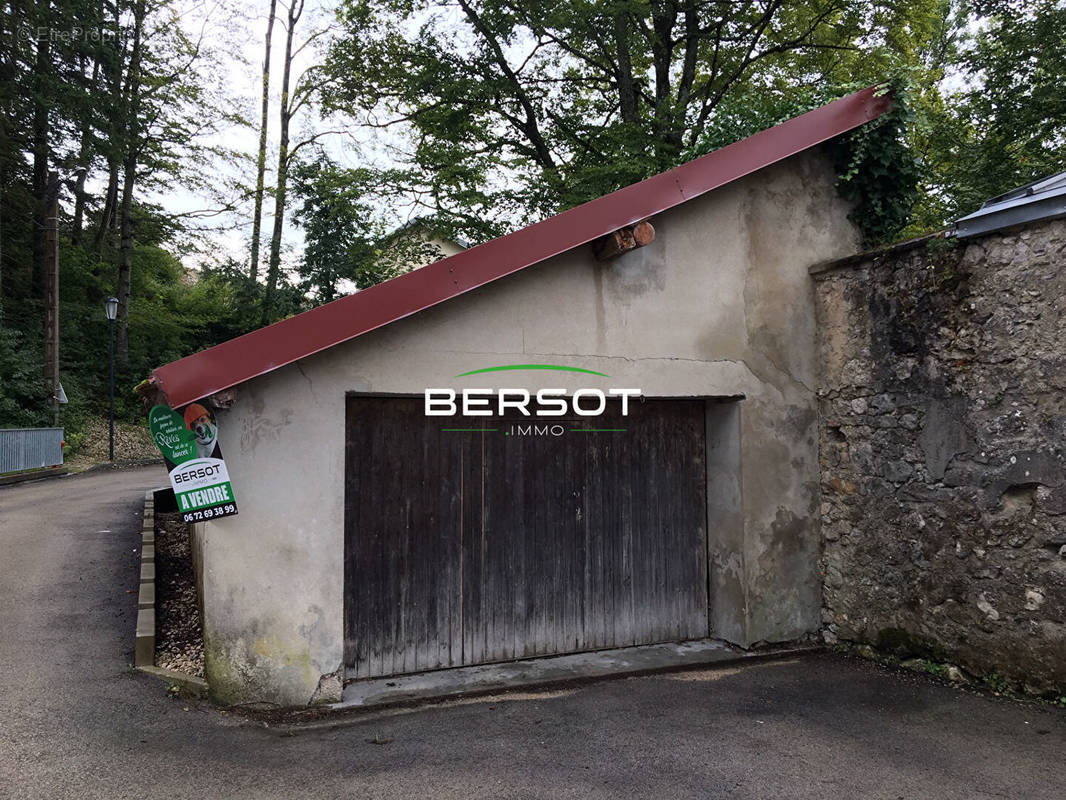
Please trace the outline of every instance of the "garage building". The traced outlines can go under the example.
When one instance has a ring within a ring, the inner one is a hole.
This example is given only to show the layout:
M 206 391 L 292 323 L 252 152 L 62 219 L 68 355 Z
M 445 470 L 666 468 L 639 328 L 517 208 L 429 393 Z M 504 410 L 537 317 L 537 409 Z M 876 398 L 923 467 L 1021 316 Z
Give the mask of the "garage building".
M 743 646 L 796 639 L 820 627 L 815 325 L 811 264 L 856 253 L 860 243 L 828 158 L 817 145 L 879 116 L 888 101 L 868 89 L 635 185 L 381 284 L 160 368 L 152 379 L 175 408 L 197 400 L 215 406 L 221 442 L 241 513 L 197 527 L 207 678 L 220 701 L 294 704 L 338 699 L 340 681 L 651 643 L 718 638 Z M 563 398 L 565 414 L 539 417 L 511 404 L 501 416 L 492 405 L 502 388 L 510 399 Z M 456 416 L 426 415 L 426 389 L 456 392 Z M 653 225 L 654 241 L 602 261 L 604 247 L 637 245 L 647 238 Z M 490 408 L 492 415 L 462 414 L 463 390 L 475 390 L 468 412 Z M 623 410 L 617 390 L 640 389 Z

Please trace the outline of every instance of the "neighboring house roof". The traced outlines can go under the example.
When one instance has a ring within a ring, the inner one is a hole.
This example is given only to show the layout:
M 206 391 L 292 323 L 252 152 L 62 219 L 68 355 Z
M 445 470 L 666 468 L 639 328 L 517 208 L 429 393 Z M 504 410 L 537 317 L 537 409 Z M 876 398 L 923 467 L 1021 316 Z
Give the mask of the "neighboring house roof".
M 269 372 L 413 314 L 646 219 L 873 120 L 890 107 L 890 97 L 872 86 L 665 172 L 447 258 L 166 365 L 153 371 L 153 381 L 164 391 L 171 406 L 180 406 Z
M 986 201 L 979 210 L 958 220 L 956 224 L 957 236 L 964 238 L 1019 224 L 1027 223 L 1066 215 L 1066 171 L 1010 191 Z

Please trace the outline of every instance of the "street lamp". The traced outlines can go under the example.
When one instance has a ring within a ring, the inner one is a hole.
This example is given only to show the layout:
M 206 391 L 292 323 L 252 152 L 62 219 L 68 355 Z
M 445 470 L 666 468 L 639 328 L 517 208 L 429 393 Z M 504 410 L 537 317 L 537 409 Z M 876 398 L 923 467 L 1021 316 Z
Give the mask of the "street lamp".
M 105 313 L 109 322 L 110 336 L 110 402 L 109 425 L 109 460 L 114 463 L 114 371 L 115 360 L 114 355 L 114 322 L 117 316 L 118 299 L 110 296 L 105 302 Z

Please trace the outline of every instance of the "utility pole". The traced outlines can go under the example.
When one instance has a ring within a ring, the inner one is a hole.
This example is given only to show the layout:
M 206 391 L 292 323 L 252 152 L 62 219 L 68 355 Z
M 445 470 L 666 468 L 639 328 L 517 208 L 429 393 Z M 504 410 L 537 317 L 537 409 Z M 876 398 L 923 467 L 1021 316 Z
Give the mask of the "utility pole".
M 3 254 L 2 247 L 4 232 L 3 228 L 2 209 L 2 203 L 0 203 L 0 327 L 2 327 L 4 319 L 3 296 Z
M 57 172 L 49 172 L 47 193 L 48 205 L 44 221 L 45 314 L 45 383 L 50 395 L 53 412 L 53 425 L 58 428 L 59 418 L 59 285 L 58 252 L 59 183 Z

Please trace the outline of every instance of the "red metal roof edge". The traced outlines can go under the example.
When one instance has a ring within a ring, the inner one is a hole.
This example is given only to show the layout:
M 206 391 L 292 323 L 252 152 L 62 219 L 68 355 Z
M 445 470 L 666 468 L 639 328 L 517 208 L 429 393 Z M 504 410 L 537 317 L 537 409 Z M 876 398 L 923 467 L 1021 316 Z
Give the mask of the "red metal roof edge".
M 889 107 L 892 99 L 872 86 L 657 175 L 442 260 L 157 368 L 152 375 L 172 406 L 180 406 L 241 383 L 408 316 L 587 243 L 613 231 L 648 218 L 875 119 Z

